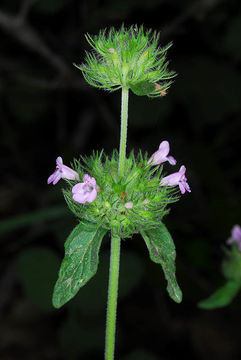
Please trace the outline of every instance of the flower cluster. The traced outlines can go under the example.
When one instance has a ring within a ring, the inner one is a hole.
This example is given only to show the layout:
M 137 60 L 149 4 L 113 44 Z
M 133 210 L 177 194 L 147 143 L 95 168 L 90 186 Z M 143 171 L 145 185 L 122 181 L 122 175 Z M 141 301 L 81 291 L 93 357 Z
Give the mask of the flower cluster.
M 146 31 L 142 27 L 133 26 L 126 30 L 123 25 L 118 32 L 113 27 L 108 32 L 105 30 L 94 36 L 87 34 L 86 38 L 94 51 L 86 54 L 86 63 L 81 65 L 76 65 L 82 72 L 85 79 L 90 85 L 100 88 L 113 91 L 125 87 L 129 88 L 137 95 L 146 95 L 152 97 L 156 97 L 165 95 L 172 82 L 169 80 L 176 76 L 175 72 L 167 70 L 168 63 L 166 60 L 166 51 L 171 47 L 171 43 L 162 48 L 158 46 L 158 40 L 159 36 L 156 32 L 152 33 L 150 29 Z
M 64 195 L 68 205 L 75 215 L 82 219 L 101 224 L 101 226 L 107 229 L 116 228 L 122 237 L 127 237 L 141 230 L 152 228 L 156 226 L 167 212 L 167 205 L 178 200 L 179 196 L 176 189 L 178 185 L 182 194 L 186 191 L 191 192 L 185 176 L 185 167 L 182 165 L 179 171 L 165 177 L 162 176 L 162 166 L 157 166 L 167 161 L 172 165 L 176 165 L 176 161 L 172 156 L 168 156 L 170 150 L 168 141 L 162 141 L 158 150 L 148 159 L 147 154 L 143 157 L 140 152 L 136 159 L 133 153 L 126 160 L 125 173 L 122 179 L 118 179 L 118 153 L 114 152 L 111 159 L 101 154 L 95 154 L 88 158 L 82 158 L 82 162 L 75 160 L 73 164 L 73 169 L 64 165 L 60 157 L 57 158 L 57 168 L 53 174 L 48 178 L 48 183 L 53 182 L 54 185 L 63 177 L 69 185 L 69 188 L 64 190 Z

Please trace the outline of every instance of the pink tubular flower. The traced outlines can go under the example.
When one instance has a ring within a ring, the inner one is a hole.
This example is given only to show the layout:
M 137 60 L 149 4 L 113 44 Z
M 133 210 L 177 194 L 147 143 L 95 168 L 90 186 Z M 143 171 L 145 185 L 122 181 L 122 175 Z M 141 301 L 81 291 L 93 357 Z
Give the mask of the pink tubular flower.
M 80 180 L 77 172 L 67 166 L 63 164 L 63 161 L 61 157 L 59 156 L 56 160 L 56 169 L 52 175 L 50 175 L 47 181 L 48 185 L 49 184 L 52 182 L 54 186 L 61 178 L 63 178 L 71 180 Z
M 231 232 L 231 237 L 227 240 L 227 244 L 229 244 L 236 243 L 238 247 L 238 248 L 241 252 L 241 227 L 238 225 L 234 225 Z
M 179 171 L 163 178 L 161 181 L 160 185 L 163 186 L 167 186 L 165 185 L 172 186 L 178 185 L 182 194 L 186 193 L 184 192 L 186 191 L 191 192 L 190 188 L 187 182 L 187 179 L 185 175 L 186 170 L 185 166 L 181 166 L 181 167 Z
M 148 160 L 148 164 L 155 165 L 157 165 L 167 161 L 172 165 L 174 165 L 176 164 L 176 160 L 171 156 L 167 156 L 170 150 L 169 142 L 167 141 L 162 141 L 160 144 L 159 148 L 155 153 L 151 155 L 150 159 Z
M 96 199 L 97 195 L 97 187 L 96 180 L 92 177 L 91 177 L 87 174 L 86 173 L 83 177 L 83 183 L 79 183 L 75 185 L 72 189 L 73 197 L 74 200 L 82 204 L 86 202 L 92 202 Z

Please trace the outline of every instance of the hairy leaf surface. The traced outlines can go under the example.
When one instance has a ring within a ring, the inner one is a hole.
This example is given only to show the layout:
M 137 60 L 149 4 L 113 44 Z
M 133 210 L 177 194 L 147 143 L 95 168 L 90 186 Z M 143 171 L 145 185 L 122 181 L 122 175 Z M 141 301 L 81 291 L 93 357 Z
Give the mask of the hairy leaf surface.
M 163 223 L 160 223 L 159 227 L 145 232 L 141 232 L 144 239 L 148 248 L 151 260 L 157 263 L 161 264 L 166 279 L 168 283 L 167 290 L 170 296 L 175 302 L 180 303 L 182 300 L 182 293 L 177 282 L 175 275 L 175 260 L 176 256 L 175 247 L 172 237 Z
M 99 258 L 99 250 L 101 243 L 106 231 L 96 225 L 82 221 L 76 226 L 67 239 L 65 245 L 65 256 L 60 267 L 59 276 L 54 289 L 53 298 L 53 303 L 54 307 L 58 308 L 62 306 L 72 298 L 73 298 L 81 287 L 85 285 L 90 278 L 94 276 L 97 270 Z

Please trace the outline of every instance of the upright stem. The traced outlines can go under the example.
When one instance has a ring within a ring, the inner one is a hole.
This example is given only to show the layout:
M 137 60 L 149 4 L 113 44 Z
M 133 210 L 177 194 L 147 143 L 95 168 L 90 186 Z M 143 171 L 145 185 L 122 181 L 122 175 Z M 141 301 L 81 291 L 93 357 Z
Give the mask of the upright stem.
M 119 164 L 118 173 L 120 179 L 124 174 L 124 168 L 126 153 L 127 132 L 128 109 L 128 101 L 129 89 L 124 87 L 122 88 L 121 109 L 121 131 L 120 138 L 119 159 Z
M 106 333 L 105 356 L 105 360 L 114 360 L 115 339 L 116 323 L 117 300 L 118 294 L 119 267 L 120 261 L 120 246 L 121 240 L 119 236 L 112 232 L 111 247 L 110 265 L 109 272 L 109 282 L 108 295 L 107 312 Z M 126 156 L 127 129 L 128 111 L 128 88 L 124 87 L 122 88 L 121 109 L 121 129 L 120 140 L 119 157 L 118 176 L 120 180 L 123 177 L 124 173 L 125 160 Z
M 109 282 L 108 297 L 107 312 L 106 335 L 105 360 L 113 360 L 114 358 L 115 339 L 116 321 L 117 300 L 118 292 L 119 266 L 120 262 L 120 245 L 121 239 L 116 235 L 112 233 L 111 246 L 110 266 L 109 271 Z

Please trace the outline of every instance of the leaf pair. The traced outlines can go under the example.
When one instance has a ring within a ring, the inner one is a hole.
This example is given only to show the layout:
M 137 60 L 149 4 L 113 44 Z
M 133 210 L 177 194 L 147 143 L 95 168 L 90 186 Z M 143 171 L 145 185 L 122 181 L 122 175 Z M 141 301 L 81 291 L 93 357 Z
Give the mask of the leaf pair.
M 95 225 L 85 221 L 81 221 L 74 229 L 69 236 L 65 244 L 65 255 L 59 273 L 59 277 L 54 288 L 53 301 L 54 307 L 59 308 L 75 296 L 79 289 L 87 283 L 95 274 L 97 270 L 99 259 L 99 251 L 102 240 L 107 231 Z M 175 276 L 175 256 L 176 258 L 175 247 L 172 238 L 164 224 L 161 223 L 157 228 L 141 233 L 145 241 L 149 251 L 151 259 L 155 262 L 161 264 L 166 279 L 168 283 L 167 290 L 170 296 L 175 302 L 180 303 L 182 299 L 182 293 L 177 283 Z

